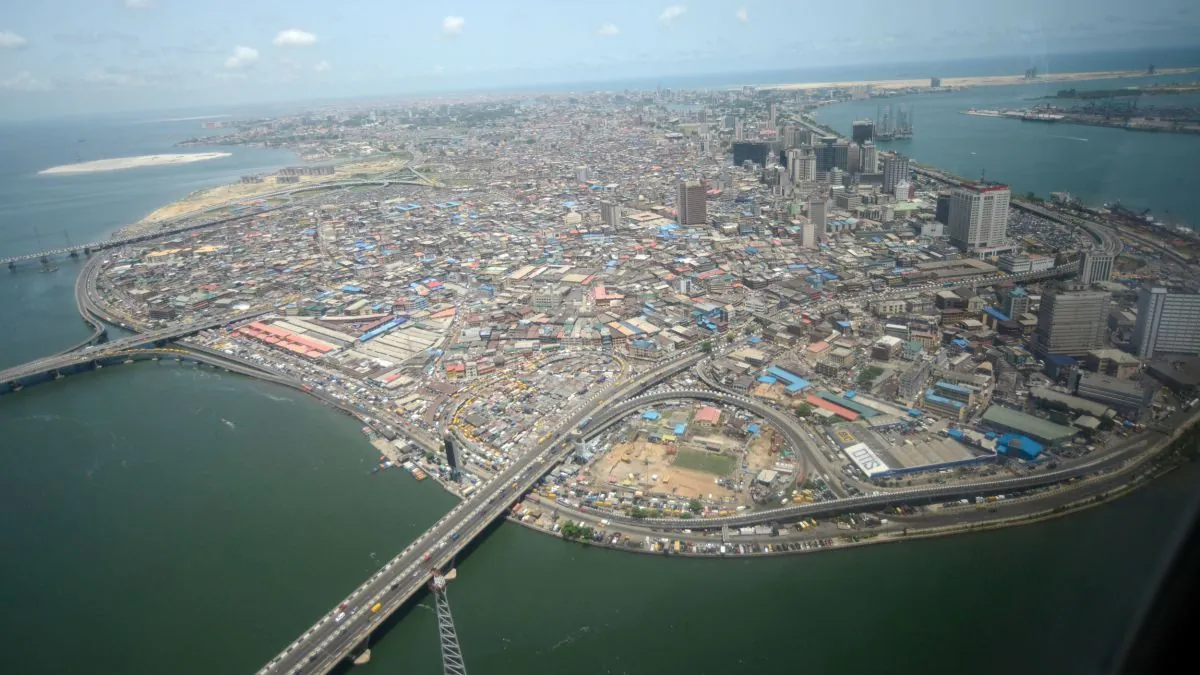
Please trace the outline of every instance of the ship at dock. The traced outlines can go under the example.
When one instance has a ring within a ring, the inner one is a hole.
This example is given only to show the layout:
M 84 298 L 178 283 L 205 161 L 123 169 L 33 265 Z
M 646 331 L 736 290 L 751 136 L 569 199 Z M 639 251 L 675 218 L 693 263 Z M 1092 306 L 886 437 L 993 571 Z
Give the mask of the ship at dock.
M 1025 121 L 1048 122 L 1057 122 L 1062 120 L 1066 117 L 1061 114 L 1052 113 L 1043 111 L 1022 109 L 999 110 L 981 109 L 972 108 L 966 111 L 962 111 L 963 114 L 976 116 L 1018 119 Z

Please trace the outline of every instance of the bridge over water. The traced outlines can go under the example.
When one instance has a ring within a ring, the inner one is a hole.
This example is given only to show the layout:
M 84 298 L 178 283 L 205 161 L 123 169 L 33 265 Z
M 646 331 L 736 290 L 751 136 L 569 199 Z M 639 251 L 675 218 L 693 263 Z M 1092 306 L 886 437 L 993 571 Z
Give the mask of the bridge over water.
M 704 354 L 685 352 L 671 360 L 624 383 L 614 383 L 593 395 L 560 422 L 545 441 L 532 448 L 452 510 L 354 591 L 338 608 L 334 608 L 261 670 L 259 674 L 328 673 L 343 660 L 361 650 L 372 633 L 394 612 L 425 587 L 434 573 L 450 564 L 463 549 L 499 518 L 554 465 L 574 451 L 568 440 L 577 425 L 608 405 L 634 395 L 699 361 Z M 370 611 L 377 602 L 381 606 L 377 612 Z

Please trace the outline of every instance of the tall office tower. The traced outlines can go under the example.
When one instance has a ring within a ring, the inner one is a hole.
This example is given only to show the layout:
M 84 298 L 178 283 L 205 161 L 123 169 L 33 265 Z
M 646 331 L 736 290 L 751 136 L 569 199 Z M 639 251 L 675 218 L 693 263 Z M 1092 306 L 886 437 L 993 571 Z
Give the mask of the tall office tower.
M 878 147 L 871 141 L 867 141 L 861 144 L 860 155 L 860 171 L 864 174 L 874 174 L 879 172 L 879 162 Z
M 780 128 L 778 138 L 782 149 L 787 149 L 792 148 L 798 145 L 795 141 L 795 134 L 796 128 L 792 125 L 785 125 Z
M 744 141 L 744 128 L 743 121 L 740 116 L 735 119 L 734 130 L 734 141 Z
M 575 172 L 576 182 L 583 183 L 588 182 L 589 178 L 589 170 L 587 166 L 577 166 Z
M 816 249 L 818 244 L 816 226 L 811 220 L 807 220 L 802 224 L 801 235 L 801 247 L 805 249 Z
M 859 173 L 861 170 L 861 158 L 862 150 L 860 145 L 856 143 L 851 143 L 848 147 L 848 154 L 846 171 L 853 173 Z
M 945 190 L 938 193 L 935 210 L 935 221 L 947 226 L 949 223 L 949 219 L 951 199 L 951 191 Z
M 1200 355 L 1200 294 L 1179 292 L 1172 292 L 1164 287 L 1144 287 L 1138 290 L 1138 307 L 1136 323 L 1132 339 L 1132 344 L 1137 355 L 1148 360 L 1161 355 Z
M 618 204 L 608 201 L 601 201 L 601 214 L 603 223 L 607 226 L 616 229 L 620 226 L 622 215 L 622 207 Z
M 874 122 L 870 120 L 853 121 L 852 130 L 852 140 L 856 143 L 861 144 L 874 139 Z
M 750 161 L 763 167 L 766 166 L 770 153 L 770 144 L 758 142 L 733 142 L 732 149 L 733 162 L 735 166 L 740 166 L 746 161 Z
M 699 111 L 698 116 L 698 121 L 702 124 L 707 124 L 709 111 L 707 108 L 704 108 Z
M 1002 308 L 1005 314 L 1014 319 L 1024 314 L 1028 313 L 1030 306 L 1030 298 L 1026 290 L 1022 287 L 1014 287 L 1002 292 L 1003 304 Z
M 773 102 L 769 104 L 768 121 L 768 128 L 775 128 L 777 117 L 777 104 Z
M 947 229 L 950 243 L 964 252 L 968 252 L 995 247 L 1006 243 L 1009 206 L 1011 193 L 1008 185 L 964 184 L 952 190 Z
M 842 140 L 833 145 L 834 159 L 834 167 L 843 171 L 849 171 L 849 153 L 850 143 L 846 141 Z
M 883 157 L 883 169 L 882 192 L 889 194 L 893 194 L 897 183 L 903 181 L 907 182 L 910 174 L 909 159 L 899 154 L 893 154 Z
M 1043 295 L 1038 315 L 1038 324 L 1034 334 L 1033 351 L 1040 355 L 1082 355 L 1091 350 L 1103 347 L 1110 294 L 1098 291 L 1070 291 L 1054 290 Z
M 1084 252 L 1080 260 L 1078 282 L 1085 285 L 1111 280 L 1114 261 L 1114 256 L 1110 253 L 1100 250 L 1089 250 Z
M 789 176 L 793 184 L 815 181 L 816 169 L 816 158 L 813 154 L 811 148 L 793 148 L 788 150 L 786 154 Z
M 822 237 L 826 234 L 827 220 L 827 203 L 821 197 L 815 197 L 810 200 L 808 208 L 808 218 L 811 224 L 814 226 L 817 237 Z
M 678 212 L 677 220 L 680 225 L 701 225 L 707 223 L 706 208 L 706 190 L 704 184 L 700 181 L 681 181 L 678 186 L 676 205 Z

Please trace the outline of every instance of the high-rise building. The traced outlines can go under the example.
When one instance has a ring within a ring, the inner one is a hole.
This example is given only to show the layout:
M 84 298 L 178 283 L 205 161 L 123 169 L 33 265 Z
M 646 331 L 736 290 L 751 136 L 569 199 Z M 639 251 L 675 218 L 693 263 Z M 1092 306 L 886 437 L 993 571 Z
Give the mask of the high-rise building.
M 734 124 L 734 141 L 742 141 L 745 139 L 744 134 L 744 128 L 743 121 L 740 117 L 736 117 Z
M 1038 324 L 1034 334 L 1033 349 L 1039 355 L 1064 355 L 1077 356 L 1103 347 L 1110 294 L 1098 291 L 1073 291 L 1053 290 L 1043 295 L 1038 314 Z
M 935 210 L 935 220 L 944 225 L 949 225 L 950 207 L 952 194 L 949 190 L 945 190 L 938 193 Z
M 1030 298 L 1026 290 L 1021 287 L 1014 287 L 1007 290 L 1002 293 L 1003 303 L 1003 312 L 1011 318 L 1015 319 L 1028 312 L 1030 308 Z
M 1110 280 L 1112 276 L 1114 257 L 1111 253 L 1097 249 L 1093 249 L 1084 252 L 1080 260 L 1078 277 L 1079 283 L 1086 285 Z
M 864 174 L 874 174 L 879 172 L 879 162 L 878 147 L 871 141 L 867 141 L 861 144 L 860 157 L 860 171 Z
M 769 104 L 768 123 L 768 128 L 774 129 L 776 124 L 777 116 L 777 104 L 773 102 Z
M 862 150 L 860 145 L 856 143 L 851 143 L 848 147 L 848 154 L 846 170 L 853 173 L 857 173 L 861 171 L 861 158 Z
M 803 249 L 816 249 L 818 243 L 816 227 L 814 223 L 810 220 L 806 220 L 802 225 L 801 232 L 801 240 L 800 244 Z
M 833 144 L 833 168 L 837 168 L 844 172 L 849 170 L 849 159 L 850 155 L 849 153 L 850 143 L 844 140 L 840 140 Z
M 808 219 L 813 225 L 815 229 L 817 237 L 822 237 L 826 234 L 827 220 L 827 203 L 821 198 L 815 197 L 810 200 L 808 208 Z
M 889 194 L 894 194 L 896 185 L 902 181 L 907 182 L 910 174 L 909 158 L 897 154 L 892 154 L 883 158 L 883 169 L 882 192 Z M 907 195 L 903 196 L 906 200 Z
M 756 142 L 736 142 L 732 143 L 733 162 L 735 166 L 740 166 L 746 161 L 750 161 L 764 167 L 766 166 L 770 152 L 770 145 L 766 143 Z
M 953 189 L 951 196 L 948 229 L 949 243 L 965 252 L 969 252 L 1001 246 L 1007 242 L 1007 230 L 1009 206 L 1011 194 L 1009 186 L 985 184 L 964 184 Z
M 587 166 L 578 166 L 575 170 L 576 181 L 580 183 L 584 183 L 588 182 L 589 178 L 589 170 Z
M 706 205 L 706 189 L 702 181 L 681 181 L 678 186 L 676 205 L 678 212 L 677 220 L 680 225 L 702 225 L 707 222 Z
M 1132 337 L 1132 344 L 1137 355 L 1148 360 L 1161 355 L 1200 355 L 1200 294 L 1170 291 L 1162 287 L 1141 287 L 1138 292 L 1138 308 L 1136 324 Z
M 601 201 L 601 212 L 602 222 L 607 226 L 614 229 L 619 228 L 622 216 L 622 209 L 620 205 L 609 201 Z
M 856 143 L 861 144 L 874 139 L 874 122 L 870 120 L 853 121 L 852 128 L 852 140 Z
M 789 176 L 793 184 L 816 181 L 816 158 L 810 147 L 788 149 L 786 158 Z

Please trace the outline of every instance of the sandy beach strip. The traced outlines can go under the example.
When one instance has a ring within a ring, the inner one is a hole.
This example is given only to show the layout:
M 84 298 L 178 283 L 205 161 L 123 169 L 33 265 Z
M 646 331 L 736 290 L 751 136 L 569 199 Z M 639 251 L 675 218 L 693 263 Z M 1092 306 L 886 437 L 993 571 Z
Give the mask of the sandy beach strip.
M 76 174 L 115 171 L 147 167 L 178 165 L 227 157 L 233 153 L 225 152 L 209 152 L 202 153 L 162 154 L 97 160 L 54 167 L 39 171 L 43 175 Z
M 1028 84 L 1043 82 L 1073 82 L 1148 76 L 1145 71 L 1135 71 L 1127 70 L 1072 73 L 1052 73 L 1038 75 L 1036 79 L 1026 79 L 1024 75 L 1009 75 L 941 78 L 942 88 Z M 921 79 L 848 81 L 770 85 L 753 85 L 761 89 L 800 90 L 869 86 L 879 89 L 929 88 L 930 78 Z M 1158 69 L 1154 76 L 1173 76 L 1200 72 L 1200 68 L 1185 68 Z

